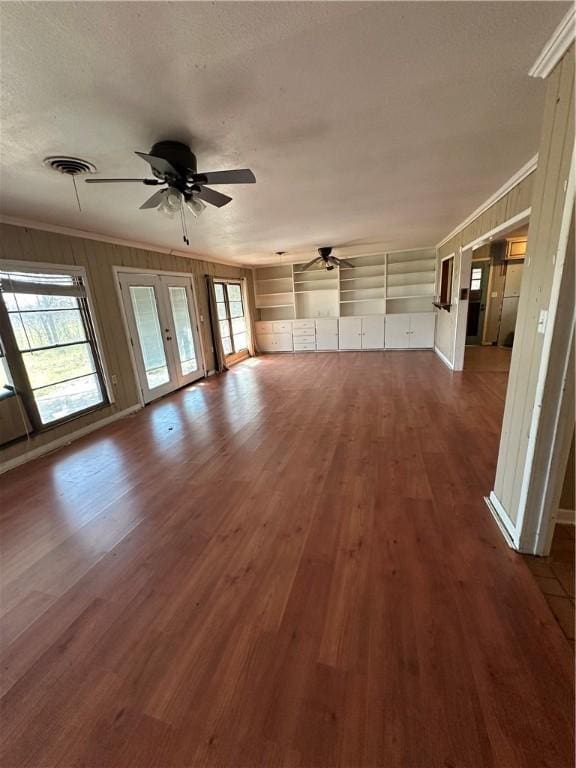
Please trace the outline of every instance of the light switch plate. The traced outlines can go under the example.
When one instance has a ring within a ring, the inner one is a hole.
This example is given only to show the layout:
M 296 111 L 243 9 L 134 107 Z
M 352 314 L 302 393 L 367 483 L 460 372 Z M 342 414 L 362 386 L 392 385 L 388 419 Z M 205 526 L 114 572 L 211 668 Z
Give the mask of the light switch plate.
M 547 309 L 541 309 L 539 316 L 537 329 L 538 333 L 543 334 L 545 333 L 547 318 L 548 313 Z

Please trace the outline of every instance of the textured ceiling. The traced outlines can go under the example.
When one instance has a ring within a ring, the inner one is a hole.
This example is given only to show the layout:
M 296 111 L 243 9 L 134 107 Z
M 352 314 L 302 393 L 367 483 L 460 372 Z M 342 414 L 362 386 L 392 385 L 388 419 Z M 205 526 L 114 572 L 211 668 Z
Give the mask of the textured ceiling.
M 142 176 L 146 166 L 132 151 L 147 151 L 154 141 L 169 138 L 190 142 L 204 171 L 251 166 L 259 180 L 255 186 L 227 187 L 235 199 L 226 209 L 210 209 L 190 225 L 190 252 L 245 263 L 269 262 L 275 250 L 307 254 L 320 244 L 369 243 L 393 250 L 434 244 L 493 192 L 537 151 L 545 84 L 526 73 L 570 4 L 561 2 L 231 3 L 138 2 L 6 3 L 1 4 L 1 102 L 0 209 L 4 215 L 182 250 L 178 225 L 155 212 L 137 210 L 151 190 L 139 185 L 80 185 L 83 212 L 77 211 L 71 181 L 42 167 L 45 155 L 64 153 L 92 160 L 104 176 Z

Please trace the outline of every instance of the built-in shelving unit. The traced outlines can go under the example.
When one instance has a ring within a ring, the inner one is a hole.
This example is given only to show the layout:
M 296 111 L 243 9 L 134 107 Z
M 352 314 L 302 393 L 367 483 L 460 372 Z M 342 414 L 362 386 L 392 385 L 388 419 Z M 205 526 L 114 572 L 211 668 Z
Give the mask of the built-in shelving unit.
M 255 270 L 256 303 L 259 320 L 284 320 L 298 318 L 344 317 L 426 312 L 432 311 L 435 283 L 436 256 L 433 248 L 401 252 L 383 253 L 344 257 L 355 266 L 329 270 L 315 267 L 304 271 L 301 264 L 259 268 Z
M 292 266 L 288 264 L 284 265 L 258 268 L 255 272 L 255 295 L 258 320 L 286 320 L 295 318 L 295 308 Z
M 434 251 L 428 250 L 387 254 L 387 261 L 386 310 L 387 314 L 400 313 L 409 313 L 430 311 L 434 297 L 435 281 L 436 257 Z

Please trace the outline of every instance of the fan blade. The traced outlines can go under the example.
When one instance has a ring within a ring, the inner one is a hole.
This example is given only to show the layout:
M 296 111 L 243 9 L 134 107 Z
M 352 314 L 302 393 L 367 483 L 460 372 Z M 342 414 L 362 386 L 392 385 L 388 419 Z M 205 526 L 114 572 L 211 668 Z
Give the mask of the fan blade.
M 232 170 L 216 172 L 196 173 L 192 176 L 194 181 L 201 184 L 242 184 L 255 183 L 256 179 L 253 173 L 250 169 L 240 169 L 236 170 Z
M 179 178 L 181 175 L 173 165 L 167 160 L 163 158 L 148 154 L 136 151 L 135 153 L 147 162 L 148 162 L 154 171 L 161 176 L 171 178 Z
M 157 191 L 140 206 L 140 210 L 147 209 L 156 208 L 162 201 L 167 190 L 163 189 Z
M 315 258 L 306 264 L 302 267 L 302 271 L 304 271 L 308 269 L 316 263 L 316 262 L 323 261 L 322 257 L 315 257 Z
M 107 179 L 97 178 L 95 179 L 89 178 L 84 180 L 87 183 L 105 183 L 128 182 L 138 182 L 142 183 L 146 185 L 154 185 L 163 184 L 164 182 L 160 180 L 156 179 L 146 179 L 124 178 L 119 178 Z
M 231 202 L 232 198 L 215 190 L 202 186 L 196 196 L 198 198 L 208 203 L 220 208 Z

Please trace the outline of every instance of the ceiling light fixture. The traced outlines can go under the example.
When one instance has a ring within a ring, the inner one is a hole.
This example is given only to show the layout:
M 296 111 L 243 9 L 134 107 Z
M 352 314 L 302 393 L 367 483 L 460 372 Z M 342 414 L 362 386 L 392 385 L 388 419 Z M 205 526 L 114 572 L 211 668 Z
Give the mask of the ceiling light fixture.
M 193 196 L 190 200 L 186 201 L 186 206 L 195 217 L 197 218 L 202 214 L 206 207 L 206 205 L 203 201 L 198 198 Z

